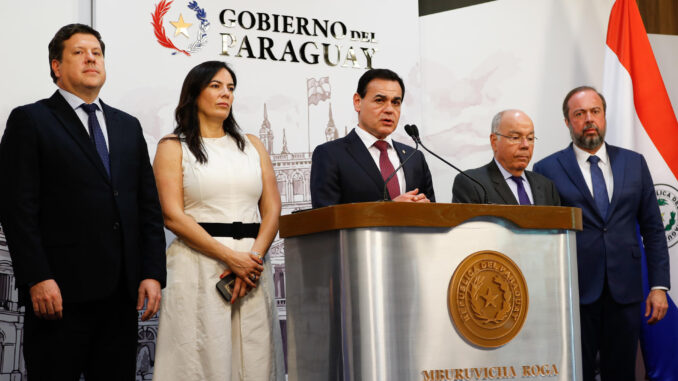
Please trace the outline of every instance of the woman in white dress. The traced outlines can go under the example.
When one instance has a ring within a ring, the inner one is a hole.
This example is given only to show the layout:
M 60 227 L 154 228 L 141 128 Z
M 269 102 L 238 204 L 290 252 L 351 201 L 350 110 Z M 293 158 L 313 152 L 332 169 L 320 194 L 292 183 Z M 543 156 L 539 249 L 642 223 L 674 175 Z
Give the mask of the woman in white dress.
M 255 136 L 241 134 L 232 112 L 236 79 L 234 72 L 223 62 L 209 61 L 194 67 L 185 78 L 175 115 L 177 124 L 174 133 L 160 140 L 154 162 L 154 170 L 166 226 L 177 236 L 167 251 L 167 285 L 163 292 L 155 359 L 154 380 L 165 381 L 222 380 L 284 380 L 284 372 L 280 328 L 276 313 L 270 262 L 265 255 L 277 233 L 281 204 L 272 163 L 261 141 Z M 237 275 L 230 304 L 220 295 L 215 286 L 219 279 L 231 273 Z

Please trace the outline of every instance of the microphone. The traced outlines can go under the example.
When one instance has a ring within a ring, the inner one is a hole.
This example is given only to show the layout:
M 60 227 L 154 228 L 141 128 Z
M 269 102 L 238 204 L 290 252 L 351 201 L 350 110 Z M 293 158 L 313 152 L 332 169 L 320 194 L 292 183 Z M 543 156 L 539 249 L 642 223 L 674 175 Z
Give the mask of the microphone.
M 416 125 L 408 125 L 404 127 L 409 136 L 410 135 L 417 145 L 421 145 L 425 150 L 449 166 L 455 169 L 461 174 L 480 186 L 483 191 L 483 203 L 488 204 L 487 194 L 487 190 L 481 183 L 458 168 L 444 159 L 427 148 L 421 141 L 419 134 L 418 129 Z
M 385 184 L 383 190 L 383 197 L 382 201 L 388 201 L 387 186 L 389 182 L 397 173 L 412 156 L 417 152 L 419 143 L 415 139 L 415 146 L 414 150 L 410 153 L 394 171 L 394 172 L 389 175 L 384 182 Z M 411 131 L 411 126 L 406 124 L 405 129 L 408 135 L 412 136 Z

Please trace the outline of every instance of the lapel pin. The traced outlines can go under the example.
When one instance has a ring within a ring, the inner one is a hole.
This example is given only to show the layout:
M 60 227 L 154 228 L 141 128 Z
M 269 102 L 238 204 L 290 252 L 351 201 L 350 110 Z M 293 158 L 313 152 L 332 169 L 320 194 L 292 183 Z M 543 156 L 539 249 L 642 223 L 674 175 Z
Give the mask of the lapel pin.
M 403 149 L 402 152 L 404 154 L 407 152 Z

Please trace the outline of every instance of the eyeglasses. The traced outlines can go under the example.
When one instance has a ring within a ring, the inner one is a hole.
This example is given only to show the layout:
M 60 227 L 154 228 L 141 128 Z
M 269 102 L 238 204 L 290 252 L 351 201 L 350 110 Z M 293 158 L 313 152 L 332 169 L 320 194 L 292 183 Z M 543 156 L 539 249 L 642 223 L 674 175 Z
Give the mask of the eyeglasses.
M 524 140 L 526 141 L 528 145 L 534 145 L 534 144 L 537 139 L 536 137 L 532 136 L 517 136 L 519 135 L 510 136 L 497 133 L 492 133 L 495 135 L 500 136 L 506 138 L 509 144 L 519 144 Z

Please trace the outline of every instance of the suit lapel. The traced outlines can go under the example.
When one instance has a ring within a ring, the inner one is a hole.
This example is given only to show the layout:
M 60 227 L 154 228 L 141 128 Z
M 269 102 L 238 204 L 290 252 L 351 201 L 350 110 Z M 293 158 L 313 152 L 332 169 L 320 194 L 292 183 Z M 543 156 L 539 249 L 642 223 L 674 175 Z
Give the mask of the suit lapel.
M 535 179 L 533 172 L 525 171 L 526 176 L 529 183 L 533 199 L 534 205 L 546 205 L 546 193 L 543 188 L 543 184 L 538 183 Z
M 111 176 L 112 179 L 117 179 L 116 175 L 120 173 L 121 159 L 120 148 L 122 145 L 123 136 L 122 135 L 122 129 L 118 128 L 119 122 L 117 111 L 105 104 L 102 100 L 101 102 L 106 123 L 109 152 L 109 157 Z
M 83 152 L 98 170 L 103 177 L 108 180 L 108 175 L 99 157 L 93 144 L 84 128 L 85 128 L 75 112 L 57 90 L 52 97 L 47 100 L 46 104 L 56 118 L 69 135 L 74 139 Z
M 383 192 L 384 182 L 380 170 L 375 163 L 374 160 L 370 154 L 362 141 L 355 131 L 353 129 L 346 137 L 345 141 L 346 145 L 346 149 L 349 154 L 363 171 L 367 174 L 379 191 L 379 192 Z
M 572 144 L 570 146 L 561 152 L 558 158 L 558 160 L 564 169 L 571 182 L 572 182 L 577 190 L 582 193 L 583 196 L 589 204 L 589 208 L 595 211 L 600 217 L 600 213 L 594 201 L 590 191 L 584 179 L 573 149 Z
M 625 156 L 620 154 L 621 151 L 616 147 L 607 145 L 607 152 L 613 175 L 613 193 L 610 205 L 608 209 L 608 217 L 615 208 L 620 199 L 625 179 L 625 174 L 626 162 Z
M 493 159 L 488 166 L 488 174 L 491 181 L 496 192 L 502 199 L 505 204 L 514 205 L 519 205 L 516 199 L 503 176 L 496 163 Z

